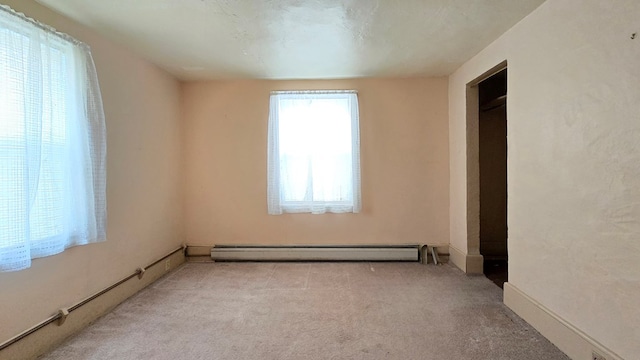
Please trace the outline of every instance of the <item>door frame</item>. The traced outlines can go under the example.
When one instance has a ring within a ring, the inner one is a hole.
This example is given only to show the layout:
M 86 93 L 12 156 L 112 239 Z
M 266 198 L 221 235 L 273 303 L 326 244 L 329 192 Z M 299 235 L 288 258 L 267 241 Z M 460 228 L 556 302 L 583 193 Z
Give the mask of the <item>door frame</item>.
M 479 149 L 479 118 L 480 114 L 479 103 L 479 91 L 478 87 L 479 83 L 503 70 L 508 68 L 506 59 L 467 84 L 466 87 L 466 169 L 467 179 L 466 186 L 467 190 L 466 199 L 467 207 L 466 211 L 467 243 L 467 257 L 468 259 L 466 272 L 472 274 L 483 274 L 484 259 L 480 252 L 480 182 Z M 509 97 L 507 94 L 507 102 Z

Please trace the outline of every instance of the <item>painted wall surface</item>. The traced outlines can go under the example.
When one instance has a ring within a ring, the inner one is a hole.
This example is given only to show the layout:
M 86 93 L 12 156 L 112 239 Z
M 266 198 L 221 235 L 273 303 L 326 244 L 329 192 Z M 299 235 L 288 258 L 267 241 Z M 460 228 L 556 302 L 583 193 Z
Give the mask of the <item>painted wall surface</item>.
M 187 243 L 192 244 L 412 244 L 432 242 L 448 243 L 448 157 L 447 78 L 426 79 L 378 79 L 311 81 L 222 81 L 184 84 L 183 91 L 186 179 L 185 210 Z M 362 190 L 362 212 L 357 214 L 286 214 L 277 216 L 267 215 L 267 129 L 270 91 L 297 89 L 356 89 L 359 93 Z
M 107 242 L 71 248 L 62 254 L 35 260 L 31 268 L 23 271 L 0 274 L 0 343 L 56 313 L 59 308 L 69 306 L 133 272 L 137 267 L 144 266 L 178 246 L 182 241 L 182 211 L 181 207 L 182 187 L 180 164 L 181 159 L 180 106 L 180 84 L 164 72 L 81 26 L 29 0 L 0 0 L 0 2 L 88 43 L 92 48 L 103 96 L 108 136 L 107 192 L 108 210 Z
M 450 122 L 451 211 L 450 216 L 451 244 L 462 250 L 467 249 L 466 218 L 466 144 L 465 85 L 505 59 L 508 63 L 508 170 L 509 282 L 574 326 L 624 358 L 636 358 L 640 352 L 640 258 L 640 122 L 640 38 L 631 39 L 631 34 L 640 30 L 640 2 L 635 0 L 587 1 L 548 0 L 530 15 L 454 73 L 449 80 Z

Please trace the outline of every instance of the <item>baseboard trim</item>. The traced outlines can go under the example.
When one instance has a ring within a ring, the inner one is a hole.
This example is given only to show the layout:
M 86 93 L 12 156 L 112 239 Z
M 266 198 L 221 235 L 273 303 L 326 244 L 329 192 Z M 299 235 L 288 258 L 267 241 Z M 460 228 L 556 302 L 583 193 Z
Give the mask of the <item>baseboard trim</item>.
M 453 264 L 464 272 L 468 274 L 483 274 L 483 256 L 478 254 L 477 255 L 471 254 L 467 254 L 453 246 L 449 245 L 450 260 Z
M 448 263 L 450 258 L 449 253 L 449 245 L 448 244 L 444 245 L 420 245 L 420 260 L 422 264 L 434 264 L 433 256 L 431 253 L 431 249 L 434 248 L 436 249 L 439 265 L 440 264 Z
M 211 255 L 211 251 L 212 245 L 187 245 L 186 250 L 186 262 L 213 262 Z
M 526 294 L 510 283 L 508 282 L 504 284 L 504 303 L 519 316 L 531 325 L 545 337 L 571 358 L 575 360 L 591 360 L 593 350 L 603 356 L 608 360 L 622 360 L 621 357 L 562 318 Z
M 166 261 L 155 262 L 146 268 L 141 278 L 135 277 L 118 285 L 94 298 L 78 307 L 67 317 L 62 325 L 52 322 L 25 336 L 0 351 L 0 360 L 21 359 L 34 359 L 54 349 L 70 337 L 74 335 L 130 297 L 176 268 L 185 262 L 185 257 L 183 251 L 177 251 L 162 260 L 170 260 L 168 269 Z

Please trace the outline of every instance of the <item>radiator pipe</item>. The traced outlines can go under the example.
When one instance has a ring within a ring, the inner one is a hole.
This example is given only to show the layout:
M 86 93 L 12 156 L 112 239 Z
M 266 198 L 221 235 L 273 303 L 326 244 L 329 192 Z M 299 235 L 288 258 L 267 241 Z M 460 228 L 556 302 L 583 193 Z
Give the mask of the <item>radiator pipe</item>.
M 70 307 L 65 309 L 61 309 L 54 315 L 4 342 L 0 346 L 0 351 L 6 348 L 28 336 L 48 325 L 54 322 L 58 321 L 58 325 L 61 325 L 69 314 L 100 296 L 106 293 L 129 280 L 135 277 L 141 278 L 145 270 L 161 262 L 167 258 L 180 251 L 186 252 L 186 246 L 182 244 L 182 246 L 172 251 L 166 255 L 158 259 L 145 267 L 136 269 L 134 273 L 126 277 L 77 303 Z

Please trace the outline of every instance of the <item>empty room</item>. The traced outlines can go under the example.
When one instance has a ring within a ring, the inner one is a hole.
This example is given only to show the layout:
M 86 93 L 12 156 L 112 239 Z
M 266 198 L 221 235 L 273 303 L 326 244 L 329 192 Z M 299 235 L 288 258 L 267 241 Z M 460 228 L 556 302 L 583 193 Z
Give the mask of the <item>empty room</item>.
M 0 0 L 0 359 L 561 359 L 590 360 L 640 359 L 640 7 L 639 0 L 404 0 L 272 0 Z

